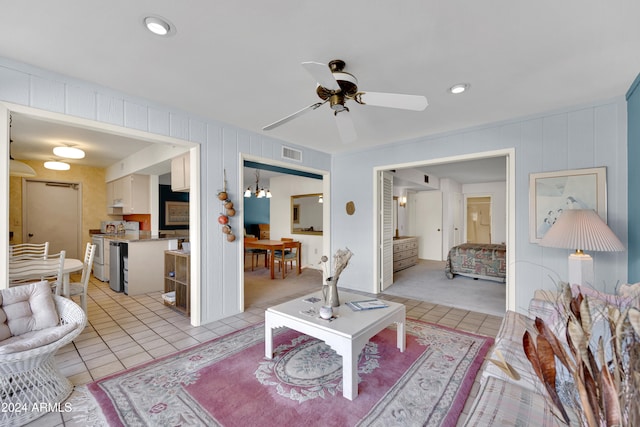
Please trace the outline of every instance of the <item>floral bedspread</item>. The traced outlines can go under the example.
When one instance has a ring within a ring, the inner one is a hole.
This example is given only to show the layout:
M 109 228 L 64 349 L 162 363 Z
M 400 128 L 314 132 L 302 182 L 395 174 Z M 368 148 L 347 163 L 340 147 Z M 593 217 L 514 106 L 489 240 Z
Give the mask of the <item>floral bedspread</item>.
M 446 275 L 449 279 L 453 279 L 456 274 L 462 275 L 470 277 L 505 282 L 506 280 L 506 246 L 501 244 L 482 244 L 467 243 L 451 248 L 448 254 L 445 270 Z

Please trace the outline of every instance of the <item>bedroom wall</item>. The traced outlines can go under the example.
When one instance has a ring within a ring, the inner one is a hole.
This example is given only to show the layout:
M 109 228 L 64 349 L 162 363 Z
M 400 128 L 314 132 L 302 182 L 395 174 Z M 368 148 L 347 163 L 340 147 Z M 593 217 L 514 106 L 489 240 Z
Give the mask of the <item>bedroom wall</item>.
M 529 242 L 528 234 L 529 208 L 529 173 L 601 166 L 607 166 L 608 224 L 625 245 L 627 240 L 627 165 L 626 106 L 622 94 L 616 98 L 598 103 L 549 112 L 530 117 L 377 147 L 367 150 L 340 153 L 333 157 L 332 180 L 333 212 L 332 249 L 348 246 L 355 254 L 349 267 L 341 277 L 342 286 L 369 292 L 375 291 L 376 254 L 375 225 L 374 168 L 505 149 L 514 149 L 515 187 L 514 238 L 515 264 L 507 267 L 515 269 L 514 309 L 525 311 L 536 288 L 556 289 L 552 278 L 566 278 L 568 250 L 540 247 Z M 594 253 L 595 287 L 599 289 L 611 289 L 617 281 L 627 282 L 627 253 Z M 343 208 L 348 200 L 353 200 L 358 208 L 353 216 L 345 215 Z M 349 189 L 337 183 L 350 182 Z

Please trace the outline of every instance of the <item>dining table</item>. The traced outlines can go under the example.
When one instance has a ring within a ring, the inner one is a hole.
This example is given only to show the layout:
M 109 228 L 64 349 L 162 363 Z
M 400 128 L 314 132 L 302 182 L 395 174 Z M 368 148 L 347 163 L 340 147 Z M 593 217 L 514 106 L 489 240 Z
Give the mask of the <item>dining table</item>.
M 297 241 L 266 240 L 265 240 L 248 240 L 244 243 L 246 248 L 257 249 L 261 249 L 269 251 L 269 257 L 270 261 L 269 265 L 270 271 L 270 278 L 275 279 L 275 268 L 274 251 L 279 250 L 283 251 L 289 248 L 296 248 L 297 260 L 296 259 L 297 273 L 301 274 L 301 242 Z M 282 278 L 285 279 L 285 268 L 283 265 L 282 270 Z M 265 256 L 265 267 L 267 267 L 267 259 Z
M 26 259 L 22 260 L 9 261 L 9 274 L 10 280 L 16 280 L 23 281 L 31 279 L 38 281 L 41 277 L 54 276 L 58 273 L 59 264 L 57 259 Z M 79 259 L 69 258 L 65 258 L 63 268 L 63 285 L 61 290 L 60 286 L 56 286 L 56 294 L 69 298 L 70 294 L 70 274 L 82 270 L 84 265 L 83 261 Z

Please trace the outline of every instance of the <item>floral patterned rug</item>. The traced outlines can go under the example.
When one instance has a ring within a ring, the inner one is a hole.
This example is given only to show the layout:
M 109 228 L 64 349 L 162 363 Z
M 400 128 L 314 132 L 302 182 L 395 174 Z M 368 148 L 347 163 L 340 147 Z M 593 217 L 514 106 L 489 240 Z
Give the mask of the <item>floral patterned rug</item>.
M 322 342 L 286 328 L 274 331 L 274 359 L 264 358 L 264 324 L 259 324 L 89 384 L 87 398 L 94 399 L 100 410 L 78 415 L 74 418 L 92 425 L 101 424 L 115 426 L 235 426 L 259 425 L 264 426 L 310 425 L 337 426 L 402 425 L 455 426 L 472 384 L 493 339 L 408 319 L 406 352 L 402 353 L 396 348 L 396 330 L 386 329 L 372 339 L 360 355 L 358 364 L 359 394 L 352 402 L 342 396 L 342 360 L 332 349 Z

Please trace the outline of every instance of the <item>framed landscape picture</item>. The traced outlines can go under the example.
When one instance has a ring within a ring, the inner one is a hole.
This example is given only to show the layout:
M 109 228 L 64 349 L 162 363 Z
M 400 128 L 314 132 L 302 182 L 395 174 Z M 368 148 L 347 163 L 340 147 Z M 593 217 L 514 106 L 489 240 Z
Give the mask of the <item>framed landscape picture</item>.
M 565 209 L 594 209 L 606 223 L 607 218 L 606 205 L 606 167 L 592 168 L 530 174 L 529 191 L 529 232 L 530 242 L 537 243 L 541 240 Z

